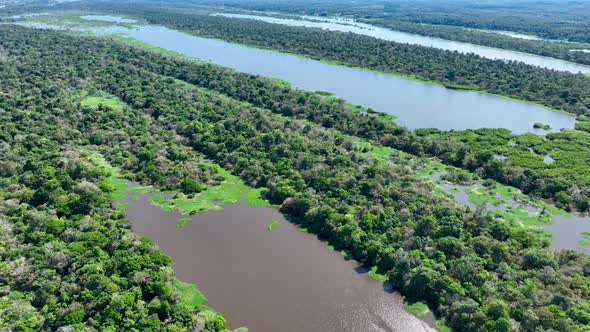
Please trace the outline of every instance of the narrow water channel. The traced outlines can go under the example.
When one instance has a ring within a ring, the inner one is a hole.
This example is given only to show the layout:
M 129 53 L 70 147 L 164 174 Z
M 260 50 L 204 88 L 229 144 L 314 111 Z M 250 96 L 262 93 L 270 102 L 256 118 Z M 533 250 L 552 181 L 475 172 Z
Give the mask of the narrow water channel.
M 421 320 L 404 310 L 402 297 L 383 283 L 372 279 L 355 261 L 347 261 L 337 252 L 329 249 L 313 235 L 299 231 L 296 226 L 286 221 L 276 209 L 264 207 L 249 207 L 242 201 L 236 204 L 225 206 L 223 210 L 203 213 L 192 217 L 192 221 L 181 228 L 176 227 L 176 222 L 184 216 L 176 212 L 166 212 L 149 204 L 147 200 L 148 194 L 144 194 L 137 200 L 126 198 L 130 204 L 125 210 L 136 234 L 153 239 L 163 252 L 172 258 L 176 276 L 183 281 L 196 284 L 208 299 L 208 305 L 224 313 L 231 328 L 246 326 L 253 332 L 300 331 L 376 332 L 381 331 L 435 331 L 432 314 Z M 269 232 L 268 225 L 273 220 L 279 221 L 280 225 Z

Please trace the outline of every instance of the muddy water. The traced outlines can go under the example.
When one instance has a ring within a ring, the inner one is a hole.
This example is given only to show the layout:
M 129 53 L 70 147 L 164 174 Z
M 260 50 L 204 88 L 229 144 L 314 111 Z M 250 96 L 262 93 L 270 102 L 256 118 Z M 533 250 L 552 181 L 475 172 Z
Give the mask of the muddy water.
M 296 226 L 287 222 L 276 209 L 261 207 L 248 207 L 242 202 L 233 205 L 225 206 L 223 210 L 204 213 L 192 217 L 192 221 L 181 228 L 176 228 L 176 222 L 183 216 L 176 212 L 165 212 L 147 203 L 148 193 L 136 201 L 128 200 L 127 216 L 133 223 L 133 232 L 154 240 L 161 250 L 172 258 L 176 276 L 183 281 L 196 284 L 208 299 L 208 305 L 224 313 L 231 328 L 246 326 L 253 332 L 298 331 L 432 331 L 434 321 L 432 316 L 420 320 L 404 310 L 402 297 L 382 283 L 372 279 L 354 261 L 346 261 L 338 252 L 328 249 L 315 236 L 298 231 Z M 281 224 L 270 232 L 266 227 L 271 220 L 278 220 Z
M 590 217 L 575 214 L 570 217 L 559 215 L 553 216 L 554 224 L 544 224 L 540 226 L 550 232 L 553 236 L 553 241 L 551 245 L 551 249 L 556 249 L 565 248 L 579 250 L 590 254 L 590 246 L 586 245 L 582 245 L 579 241 L 585 239 L 582 235 L 583 232 L 590 233 Z

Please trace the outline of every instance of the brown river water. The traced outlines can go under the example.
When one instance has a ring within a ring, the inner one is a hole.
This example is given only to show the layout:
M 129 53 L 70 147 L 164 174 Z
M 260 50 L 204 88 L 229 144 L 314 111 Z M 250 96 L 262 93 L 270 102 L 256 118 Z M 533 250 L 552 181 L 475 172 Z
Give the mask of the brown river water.
M 184 216 L 177 212 L 166 212 L 148 203 L 149 194 L 142 194 L 139 200 L 125 200 L 130 204 L 126 209 L 127 216 L 133 223 L 133 229 L 136 234 L 153 239 L 162 251 L 172 258 L 177 278 L 196 285 L 207 298 L 207 305 L 223 313 L 230 328 L 247 327 L 253 332 L 298 331 L 356 331 L 361 332 L 384 331 L 434 331 L 434 318 L 431 313 L 420 320 L 403 309 L 403 298 L 386 284 L 373 279 L 354 261 L 347 261 L 336 251 L 329 249 L 313 235 L 301 232 L 275 209 L 266 207 L 249 207 L 243 201 L 225 206 L 223 210 L 202 213 L 191 217 L 192 221 L 179 229 L 175 223 Z M 278 220 L 281 224 L 271 231 L 266 228 L 271 220 Z

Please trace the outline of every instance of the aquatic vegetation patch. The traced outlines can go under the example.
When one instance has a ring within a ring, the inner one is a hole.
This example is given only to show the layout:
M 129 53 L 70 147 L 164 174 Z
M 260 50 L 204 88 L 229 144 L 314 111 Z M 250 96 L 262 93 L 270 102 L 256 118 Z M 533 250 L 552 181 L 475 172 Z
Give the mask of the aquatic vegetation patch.
M 424 178 L 431 178 L 437 173 L 442 173 L 446 171 L 444 170 L 448 167 L 432 158 L 428 159 L 427 157 L 423 159 L 415 159 L 419 163 L 415 167 L 415 172 L 417 176 Z
M 274 220 L 270 222 L 267 226 L 268 231 L 272 231 L 273 230 L 280 225 L 280 222 L 276 220 Z
M 148 202 L 154 206 L 158 207 L 164 211 L 169 212 L 174 210 L 173 206 L 172 204 L 168 204 L 166 203 L 166 199 L 160 194 L 153 194 L 148 198 Z
M 518 190 L 512 187 L 507 186 L 499 183 L 495 183 L 495 186 L 496 192 L 503 196 L 505 199 L 509 199 L 515 194 L 519 191 Z
M 506 211 L 496 211 L 505 219 L 511 221 L 517 221 L 527 226 L 536 226 L 540 224 L 551 224 L 553 221 L 550 214 L 546 213 L 530 213 L 524 208 L 520 206 L 516 207 L 508 207 Z
M 515 188 L 504 185 L 494 182 L 494 186 L 488 187 L 484 186 L 485 181 L 477 179 L 476 183 L 470 186 L 465 186 L 463 190 L 467 195 L 470 202 L 477 206 L 488 204 L 494 205 L 498 209 L 494 208 L 493 210 L 497 215 L 506 220 L 512 222 L 518 222 L 524 226 L 529 227 L 535 227 L 541 224 L 551 224 L 553 220 L 552 216 L 558 215 L 562 215 L 566 217 L 571 217 L 571 215 L 565 211 L 541 201 L 536 201 L 527 196 Z M 462 189 L 455 187 L 449 189 L 449 193 L 459 193 Z M 536 229 L 536 231 L 544 232 L 543 237 L 551 236 L 545 231 Z M 526 208 L 533 208 L 532 212 Z M 441 185 L 441 180 L 436 183 Z
M 112 22 L 97 20 L 88 20 L 81 17 L 82 12 L 69 12 L 71 13 L 66 13 L 47 15 L 40 15 L 28 17 L 18 22 L 22 24 L 30 26 L 45 26 L 54 28 L 75 30 L 82 32 L 90 33 L 94 29 L 106 28 L 114 26 L 128 27 L 129 28 L 134 27 L 137 22 L 129 23 Z
M 301 232 L 306 233 L 310 233 L 309 229 L 305 227 L 297 227 L 297 229 Z
M 82 156 L 87 158 L 89 162 L 91 162 L 95 167 L 101 171 L 105 172 L 107 176 L 115 176 L 119 174 L 119 170 L 108 163 L 104 157 L 100 153 L 93 151 L 83 150 L 81 153 Z
M 261 189 L 255 189 L 248 186 L 238 177 L 233 175 L 228 171 L 218 166 L 218 173 L 225 179 L 217 186 L 208 188 L 199 193 L 187 195 L 182 193 L 176 193 L 170 198 L 165 197 L 161 192 L 155 192 L 147 199 L 151 204 L 166 211 L 178 210 L 181 214 L 194 215 L 206 211 L 210 211 L 221 210 L 224 205 L 233 204 L 237 203 L 242 197 L 248 206 L 271 206 L 269 202 L 261 197 Z
M 123 34 L 117 34 L 104 35 L 104 37 L 119 41 L 131 46 L 139 47 L 156 52 L 162 55 L 178 57 L 195 61 L 200 62 L 206 62 L 199 58 L 188 56 L 184 54 L 178 52 L 163 48 L 161 48 L 147 42 L 141 41 Z
M 478 206 L 489 202 L 497 206 L 500 202 L 498 201 L 494 191 L 486 188 L 471 188 L 469 187 L 464 189 L 465 193 L 469 196 L 469 201 L 473 203 Z
M 371 108 L 367 108 L 367 107 L 361 105 L 357 105 L 349 102 L 345 102 L 344 105 L 348 106 L 350 109 L 366 114 L 380 118 L 381 120 L 392 121 L 396 120 L 397 116 L 394 115 L 376 111 Z
M 116 203 L 117 208 L 124 209 L 129 206 L 129 203 L 120 203 L 128 194 L 152 193 L 148 199 L 149 203 L 167 212 L 177 210 L 184 215 L 194 215 L 200 212 L 218 210 L 222 209 L 224 205 L 237 203 L 242 197 L 248 206 L 272 206 L 269 202 L 261 197 L 261 189 L 255 189 L 248 186 L 238 177 L 233 175 L 228 171 L 216 165 L 217 171 L 224 179 L 219 186 L 208 188 L 197 194 L 186 195 L 182 193 L 164 193 L 155 189 L 151 186 L 137 186 L 129 189 L 129 182 L 121 177 L 119 169 L 109 164 L 100 153 L 93 151 L 85 151 L 84 153 L 92 164 L 98 169 L 105 173 L 106 178 L 101 183 L 101 188 L 109 192 L 111 197 Z M 177 222 L 177 226 L 181 227 L 191 220 L 190 218 L 182 218 Z M 139 196 L 134 195 L 129 198 L 134 201 L 139 200 Z
M 191 221 L 191 218 L 185 217 L 186 218 L 181 218 L 177 221 L 176 226 L 180 228 L 181 227 L 182 227 L 187 223 Z
M 452 199 L 452 195 L 450 195 L 442 188 L 438 186 L 437 186 L 433 188 L 433 194 L 438 197 L 444 197 Z M 459 190 L 458 188 L 456 192 L 460 191 Z M 457 188 L 452 188 L 455 189 Z
M 571 214 L 557 207 L 538 200 L 534 200 L 515 188 L 493 181 L 475 178 L 472 184 L 462 186 L 470 202 L 476 205 L 490 204 L 496 206 L 491 210 L 497 216 L 512 224 L 517 224 L 536 234 L 545 241 L 552 242 L 552 236 L 550 232 L 540 227 L 541 224 L 553 224 L 553 216 L 560 215 L 571 218 Z M 387 162 L 395 155 L 412 161 L 415 174 L 419 177 L 430 179 L 437 173 L 444 174 L 451 172 L 464 172 L 463 170 L 450 166 L 445 165 L 433 158 L 424 158 L 418 159 L 413 156 L 388 147 L 376 146 L 364 140 L 355 140 L 363 153 L 381 162 Z M 441 185 L 452 183 L 438 178 L 433 181 L 435 185 L 432 192 L 436 197 L 445 197 L 456 201 L 453 194 L 461 192 L 460 188 L 452 187 L 447 191 Z M 529 207 L 535 208 L 529 212 Z
M 115 202 L 115 207 L 119 210 L 123 211 L 124 210 L 129 206 L 130 206 L 130 203 Z
M 408 302 L 404 303 L 404 308 L 409 312 L 418 317 L 422 317 L 426 315 L 430 310 L 427 304 L 426 303 L 417 301 L 418 302 Z
M 491 204 L 499 208 L 495 211 L 502 218 L 510 222 L 517 222 L 526 227 L 533 227 L 533 231 L 539 233 L 542 238 L 551 239 L 551 234 L 547 231 L 538 228 L 538 224 L 552 224 L 552 215 L 563 215 L 567 217 L 572 217 L 566 211 L 541 201 L 534 201 L 517 189 L 494 181 L 492 186 L 488 187 L 484 186 L 484 180 L 478 178 L 473 185 L 465 186 L 464 190 L 468 197 L 470 202 L 477 205 Z M 417 159 L 411 155 L 401 152 L 400 157 L 411 159 L 415 161 L 414 171 L 417 176 L 424 178 L 430 178 L 437 173 L 444 173 L 452 171 L 463 172 L 463 170 L 448 166 L 432 158 Z M 369 156 L 381 162 L 385 162 L 399 151 L 388 147 L 374 145 L 364 140 L 357 140 L 356 142 L 366 156 Z M 444 183 L 449 181 L 436 180 L 433 192 L 436 196 L 454 198 L 440 185 Z M 534 213 L 530 212 L 522 206 L 529 206 L 537 208 L 540 212 Z M 450 193 L 459 193 L 462 189 L 454 187 L 449 190 Z M 518 206 L 512 206 L 510 200 L 514 200 Z M 505 207 L 505 211 L 500 210 L 499 207 Z
M 291 87 L 292 89 L 292 85 L 290 82 L 283 79 L 271 77 L 267 77 L 266 79 L 270 80 L 282 86 L 290 89 Z
M 388 276 L 383 274 L 380 274 L 377 269 L 377 266 L 373 266 L 368 272 L 369 277 L 373 278 L 373 279 L 384 282 L 388 280 Z
M 451 329 L 441 320 L 437 320 L 435 326 L 442 332 L 451 332 Z
M 387 162 L 391 156 L 397 156 L 401 158 L 408 159 L 414 159 L 416 158 L 404 152 L 388 147 L 382 145 L 378 145 L 372 144 L 368 141 L 348 136 L 346 137 L 350 139 L 356 143 L 359 149 L 360 149 L 364 156 L 372 158 L 379 162 Z
M 111 176 L 106 178 L 101 185 L 105 184 L 111 187 L 113 191 L 110 191 L 112 199 L 118 201 L 125 199 L 125 193 L 129 185 L 127 180 L 115 176 Z
M 209 308 L 203 305 L 207 300 L 205 297 L 198 289 L 195 285 L 184 282 L 178 279 L 174 278 L 173 281 L 173 285 L 179 294 L 180 302 L 194 308 L 205 309 Z

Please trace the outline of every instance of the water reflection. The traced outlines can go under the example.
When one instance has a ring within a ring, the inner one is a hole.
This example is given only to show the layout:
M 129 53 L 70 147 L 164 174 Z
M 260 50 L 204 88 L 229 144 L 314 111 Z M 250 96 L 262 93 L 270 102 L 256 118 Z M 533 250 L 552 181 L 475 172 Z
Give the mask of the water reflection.
M 171 256 L 177 277 L 184 281 L 196 284 L 209 300 L 207 304 L 225 314 L 230 327 L 246 326 L 255 332 L 298 331 L 433 331 L 433 316 L 420 320 L 404 310 L 401 296 L 379 282 L 368 277 L 365 269 L 361 268 L 353 261 L 346 261 L 338 252 L 328 249 L 315 236 L 298 231 L 296 226 L 286 221 L 279 212 L 271 208 L 246 206 L 243 201 L 233 205 L 225 206 L 223 210 L 204 213 L 193 217 L 191 221 L 182 228 L 176 228 L 176 221 L 184 216 L 176 212 L 165 212 L 147 203 L 148 194 L 144 194 L 137 200 L 128 199 L 127 216 L 133 223 L 134 233 L 153 239 L 165 254 Z M 278 220 L 281 224 L 270 232 L 266 227 L 271 220 Z

